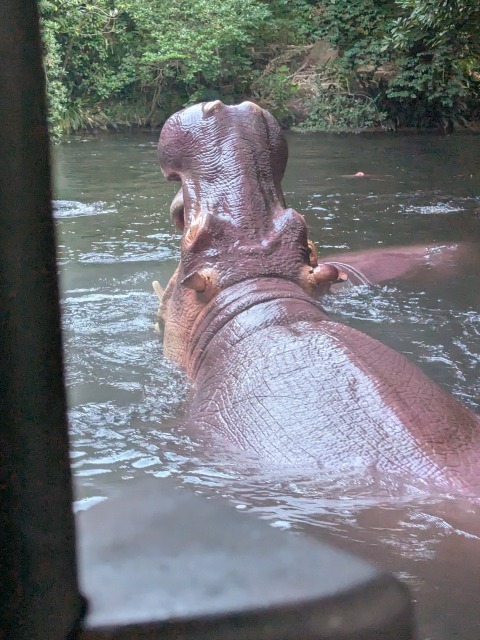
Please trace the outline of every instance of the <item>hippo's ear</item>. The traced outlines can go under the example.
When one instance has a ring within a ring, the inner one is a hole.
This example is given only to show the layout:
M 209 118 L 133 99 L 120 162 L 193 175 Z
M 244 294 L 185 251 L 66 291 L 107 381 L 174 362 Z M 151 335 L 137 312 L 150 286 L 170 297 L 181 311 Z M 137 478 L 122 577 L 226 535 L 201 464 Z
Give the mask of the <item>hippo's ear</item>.
M 338 268 L 331 264 L 327 263 L 323 263 L 316 266 L 313 270 L 313 274 L 317 285 L 323 283 L 327 283 L 336 284 L 340 283 L 345 282 L 348 278 L 347 274 L 342 271 L 339 271 Z

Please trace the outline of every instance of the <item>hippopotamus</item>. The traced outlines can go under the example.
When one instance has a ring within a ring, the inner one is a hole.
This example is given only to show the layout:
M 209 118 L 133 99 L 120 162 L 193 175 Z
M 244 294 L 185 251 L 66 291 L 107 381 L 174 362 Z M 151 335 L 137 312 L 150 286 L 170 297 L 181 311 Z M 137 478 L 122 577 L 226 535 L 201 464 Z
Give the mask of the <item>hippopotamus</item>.
M 228 107 L 218 100 L 191 106 L 169 117 L 161 131 L 158 152 L 162 172 L 167 179 L 181 182 L 181 196 L 171 209 L 182 232 L 180 264 L 165 290 L 154 284 L 161 301 L 157 317 L 163 332 L 164 355 L 184 369 L 192 384 L 184 422 L 200 436 L 227 450 L 244 451 L 266 466 L 279 470 L 293 468 L 312 474 L 324 469 L 379 473 L 420 480 L 432 486 L 477 493 L 480 486 L 480 418 L 437 385 L 409 360 L 375 339 L 328 316 L 321 304 L 321 293 L 348 278 L 347 258 L 329 264 L 320 262 L 309 240 L 304 216 L 285 205 L 281 184 L 287 161 L 287 146 L 279 124 L 269 112 L 250 102 Z M 382 280 L 382 263 L 377 260 L 369 280 Z M 426 247 L 416 249 L 415 259 L 425 255 Z

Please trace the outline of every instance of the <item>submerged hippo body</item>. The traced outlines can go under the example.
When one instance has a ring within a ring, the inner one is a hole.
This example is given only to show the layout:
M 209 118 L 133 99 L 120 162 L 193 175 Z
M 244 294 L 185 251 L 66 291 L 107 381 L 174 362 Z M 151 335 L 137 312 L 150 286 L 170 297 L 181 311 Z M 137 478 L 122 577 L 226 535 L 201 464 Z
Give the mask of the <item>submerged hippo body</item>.
M 318 302 L 320 292 L 343 277 L 341 261 L 326 269 L 311 255 L 304 218 L 292 209 L 286 209 L 280 184 L 287 160 L 286 145 L 278 124 L 270 114 L 249 102 L 229 108 L 218 101 L 190 107 L 169 118 L 160 135 L 159 156 L 163 174 L 169 179 L 182 181 L 182 212 L 176 218 L 182 233 L 181 261 L 164 294 L 159 311 L 159 323 L 164 326 L 164 354 L 184 368 L 194 384 L 187 415 L 190 427 L 222 443 L 254 454 L 266 464 L 281 468 L 294 467 L 313 473 L 319 468 L 371 470 L 422 479 L 442 487 L 477 490 L 480 484 L 480 420 L 401 355 L 355 329 L 329 319 Z

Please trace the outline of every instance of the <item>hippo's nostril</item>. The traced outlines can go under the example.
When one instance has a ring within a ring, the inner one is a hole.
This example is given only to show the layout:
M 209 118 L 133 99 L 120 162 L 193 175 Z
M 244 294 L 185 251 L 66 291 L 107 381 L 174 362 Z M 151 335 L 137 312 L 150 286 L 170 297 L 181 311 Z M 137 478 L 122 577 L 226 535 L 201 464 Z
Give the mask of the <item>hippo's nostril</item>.
M 261 112 L 262 108 L 258 105 L 250 101 L 245 101 L 240 104 L 240 107 L 245 107 L 249 109 L 254 112 Z
M 223 105 L 223 104 L 220 100 L 216 100 L 214 101 L 208 102 L 204 104 L 202 108 L 203 114 L 203 115 L 207 117 L 212 115 L 220 109 Z

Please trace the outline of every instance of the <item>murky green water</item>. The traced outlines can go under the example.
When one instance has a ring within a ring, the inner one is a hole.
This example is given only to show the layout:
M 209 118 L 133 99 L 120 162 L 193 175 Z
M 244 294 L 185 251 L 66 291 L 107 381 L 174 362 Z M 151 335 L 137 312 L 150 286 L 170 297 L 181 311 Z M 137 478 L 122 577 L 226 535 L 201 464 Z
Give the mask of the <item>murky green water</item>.
M 56 210 L 62 289 L 73 464 L 79 510 L 102 500 L 113 486 L 138 475 L 170 476 L 194 491 L 224 499 L 269 521 L 275 526 L 323 538 L 327 533 L 335 543 L 393 570 L 410 584 L 418 601 L 420 639 L 480 638 L 480 537 L 479 502 L 450 496 L 430 496 L 419 489 L 399 490 L 354 478 L 299 478 L 286 481 L 265 477 L 245 467 L 240 473 L 228 460 L 209 457 L 174 427 L 185 397 L 186 382 L 182 374 L 162 358 L 161 345 L 153 331 L 157 303 L 150 284 L 155 278 L 165 285 L 178 259 L 179 238 L 169 221 L 168 208 L 177 186 L 165 183 L 155 162 L 156 137 L 141 134 L 77 138 L 57 149 Z M 288 204 L 305 214 L 312 236 L 324 256 L 337 251 L 400 244 L 462 240 L 474 241 L 480 253 L 480 149 L 478 137 L 417 135 L 303 136 L 290 134 L 290 163 L 284 185 Z M 480 295 L 479 274 L 466 268 L 463 272 L 436 282 L 393 282 L 372 288 L 359 288 L 324 301 L 330 313 L 405 353 L 464 403 L 479 411 L 479 374 Z M 357 179 L 342 177 L 362 170 L 372 177 Z

